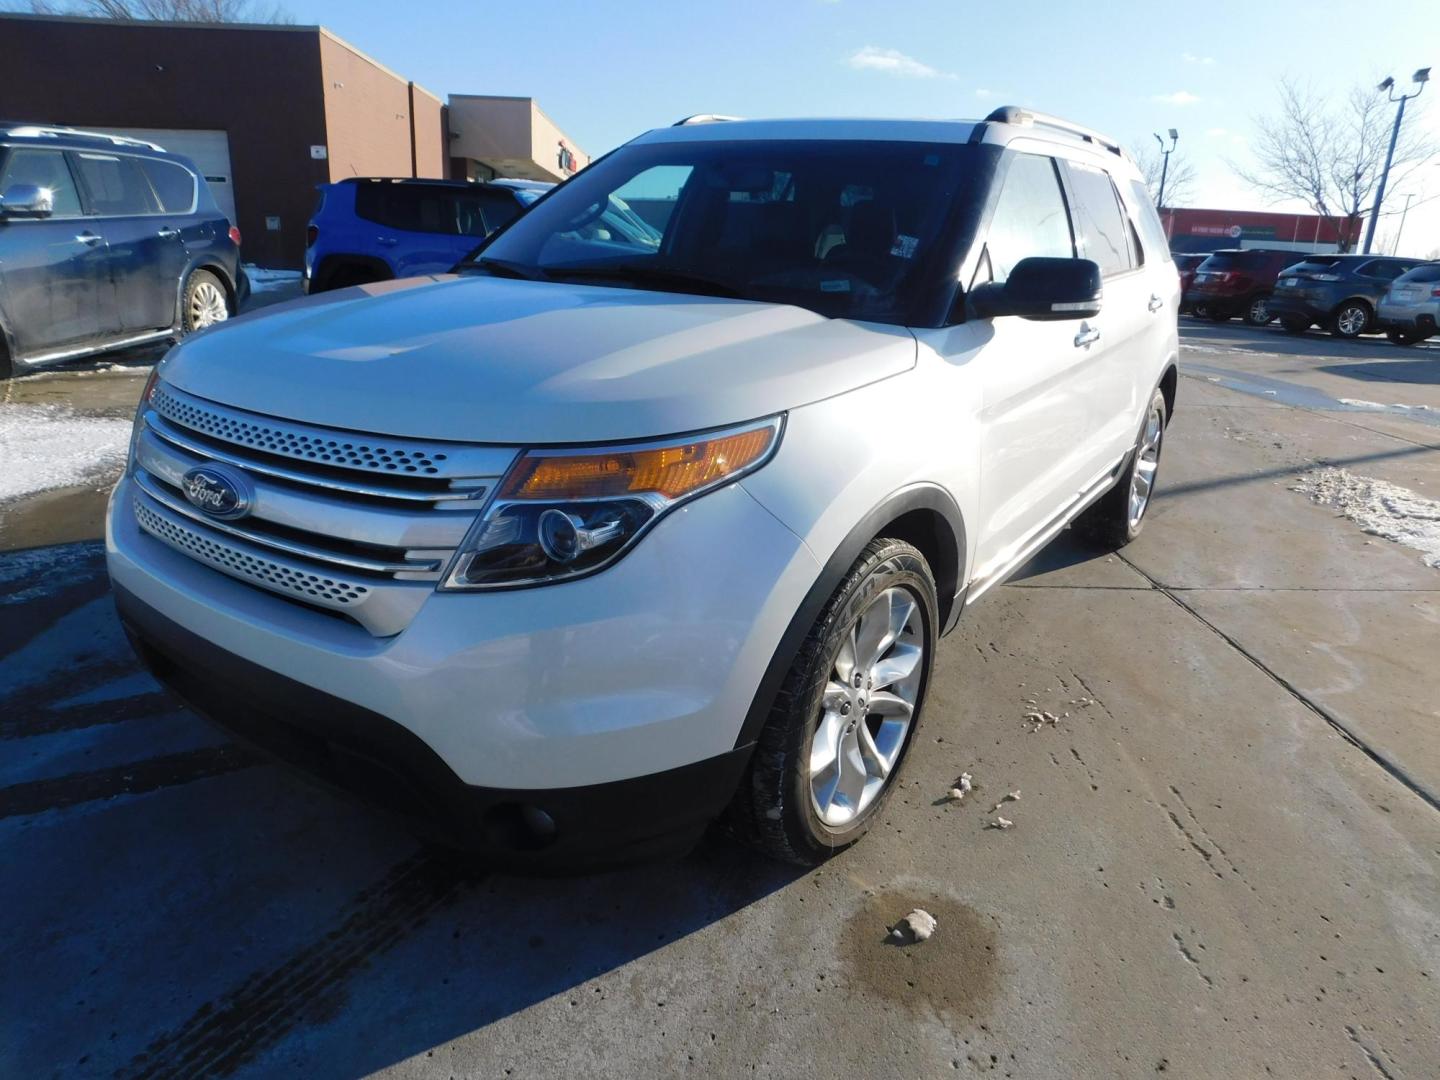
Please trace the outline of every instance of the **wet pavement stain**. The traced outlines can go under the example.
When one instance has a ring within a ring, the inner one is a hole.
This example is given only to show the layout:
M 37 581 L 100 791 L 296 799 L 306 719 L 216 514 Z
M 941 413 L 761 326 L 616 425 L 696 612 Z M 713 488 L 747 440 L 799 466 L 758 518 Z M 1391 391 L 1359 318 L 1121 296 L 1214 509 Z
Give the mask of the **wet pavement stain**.
M 987 1012 L 998 987 L 1000 976 L 996 920 L 945 896 L 918 891 L 883 890 L 867 895 L 857 911 L 843 924 L 838 951 L 854 988 L 900 1004 L 912 1012 L 933 1012 L 952 1019 L 977 1017 Z M 938 923 L 934 935 L 924 942 L 896 945 L 888 930 L 916 907 L 931 913 Z

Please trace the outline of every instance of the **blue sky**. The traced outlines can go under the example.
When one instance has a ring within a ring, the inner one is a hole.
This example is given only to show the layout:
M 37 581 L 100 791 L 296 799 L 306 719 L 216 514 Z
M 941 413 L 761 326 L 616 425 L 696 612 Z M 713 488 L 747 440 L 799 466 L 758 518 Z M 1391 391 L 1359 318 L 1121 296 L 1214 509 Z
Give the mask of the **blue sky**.
M 575 0 L 397 3 L 392 0 L 286 0 L 296 22 L 322 24 L 381 62 L 439 94 L 489 93 L 533 96 L 578 145 L 596 155 L 646 129 L 701 111 L 760 116 L 873 115 L 975 117 L 1002 103 L 1027 104 L 1109 132 L 1129 144 L 1174 126 L 1181 131 L 1180 147 L 1198 173 L 1190 204 L 1259 209 L 1269 205 L 1234 176 L 1225 159 L 1246 160 L 1256 116 L 1274 108 L 1276 83 L 1288 73 L 1339 93 L 1357 81 L 1372 84 L 1388 72 L 1408 87 L 1411 71 L 1434 64 L 1438 80 L 1417 103 L 1428 106 L 1440 85 L 1440 0 L 1391 0 L 1368 6 L 1345 0 L 1206 0 L 1202 3 L 1119 0 L 948 0 L 758 0 L 582 3 Z M 1427 168 L 1436 179 L 1411 186 L 1422 200 L 1407 222 L 1405 247 L 1422 253 L 1440 245 L 1440 167 Z M 1440 136 L 1440 107 L 1426 107 L 1406 117 Z

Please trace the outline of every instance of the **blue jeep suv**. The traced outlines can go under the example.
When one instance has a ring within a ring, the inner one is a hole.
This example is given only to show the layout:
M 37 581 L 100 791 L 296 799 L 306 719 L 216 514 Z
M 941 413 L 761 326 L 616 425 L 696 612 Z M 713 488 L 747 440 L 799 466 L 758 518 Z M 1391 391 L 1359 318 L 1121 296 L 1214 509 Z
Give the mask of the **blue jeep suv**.
M 512 220 L 553 185 L 540 182 L 502 179 L 485 183 L 431 179 L 351 178 L 319 187 L 320 199 L 308 225 L 305 258 L 305 289 L 312 293 L 387 279 L 448 272 L 486 237 Z
M 239 233 L 218 208 L 205 182 L 191 161 L 143 141 L 61 128 L 0 124 L 0 379 L 43 365 L 109 349 L 180 335 L 229 318 L 244 287 L 239 265 Z

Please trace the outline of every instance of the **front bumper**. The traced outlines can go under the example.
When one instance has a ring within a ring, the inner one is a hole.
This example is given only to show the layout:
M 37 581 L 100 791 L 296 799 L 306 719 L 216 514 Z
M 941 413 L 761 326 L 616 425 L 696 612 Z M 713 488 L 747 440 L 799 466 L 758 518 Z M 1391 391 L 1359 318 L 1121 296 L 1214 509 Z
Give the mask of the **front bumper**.
M 1269 302 L 1269 312 L 1278 318 L 1304 320 L 1311 323 L 1323 323 L 1329 316 L 1330 308 L 1304 298 L 1286 296 L 1278 293 L 1273 294 Z
M 115 586 L 116 605 L 128 638 L 150 671 L 186 703 L 248 743 L 340 789 L 410 820 L 420 831 L 447 845 L 482 854 L 494 862 L 526 869 L 586 869 L 684 853 L 724 809 L 739 781 L 753 748 L 741 747 L 709 759 L 644 777 L 570 788 L 523 789 L 467 785 L 415 733 L 378 713 L 293 680 L 225 651 L 158 612 L 121 586 Z
M 659 826 L 710 815 L 726 803 L 740 728 L 785 628 L 821 569 L 805 546 L 737 484 L 712 493 L 671 514 L 616 565 L 590 578 L 538 588 L 488 593 L 430 593 L 402 632 L 380 639 L 345 619 L 294 603 L 209 568 L 140 530 L 132 507 L 133 481 L 126 477 L 115 490 L 106 524 L 110 575 L 138 638 L 163 660 L 158 669 L 195 706 L 267 745 L 226 702 L 232 697 L 255 706 L 254 715 L 290 724 L 331 743 L 337 734 L 385 729 L 375 760 L 407 759 L 407 783 L 420 791 L 481 791 L 440 801 L 460 832 L 485 825 L 489 806 L 517 802 L 506 793 L 583 792 L 578 807 L 607 785 L 659 778 L 691 766 L 724 790 L 685 781 L 688 809 L 673 794 L 641 803 Z M 270 699 L 308 701 L 304 708 L 269 708 Z M 204 692 L 211 671 L 224 694 Z M 284 693 L 250 693 L 261 682 Z M 570 805 L 571 795 L 559 794 L 549 802 Z
M 1209 312 L 1232 316 L 1239 314 L 1244 310 L 1245 300 L 1242 296 L 1213 292 L 1193 288 L 1184 292 L 1182 299 L 1182 308 L 1191 311 L 1198 307 L 1205 307 Z

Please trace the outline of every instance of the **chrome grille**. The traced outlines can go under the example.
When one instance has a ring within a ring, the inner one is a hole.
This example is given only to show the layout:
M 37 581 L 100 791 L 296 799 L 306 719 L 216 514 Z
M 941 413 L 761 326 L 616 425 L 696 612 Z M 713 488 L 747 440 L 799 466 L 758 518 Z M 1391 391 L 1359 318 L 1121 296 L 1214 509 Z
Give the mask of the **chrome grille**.
M 379 637 L 400 631 L 437 580 L 471 526 L 485 496 L 514 458 L 514 449 L 369 436 L 266 417 L 201 399 L 163 383 L 157 383 L 144 409 L 131 460 L 136 520 L 148 534 L 215 570 L 291 599 L 343 613 Z M 190 468 L 218 463 L 243 473 L 254 494 L 247 515 L 220 521 L 188 502 L 181 483 Z
M 179 425 L 227 443 L 279 456 L 361 470 L 438 476 L 449 455 L 440 449 L 404 440 L 367 438 L 353 434 L 329 432 L 310 426 L 241 415 L 234 411 L 205 404 L 157 383 L 149 403 L 162 416 Z

